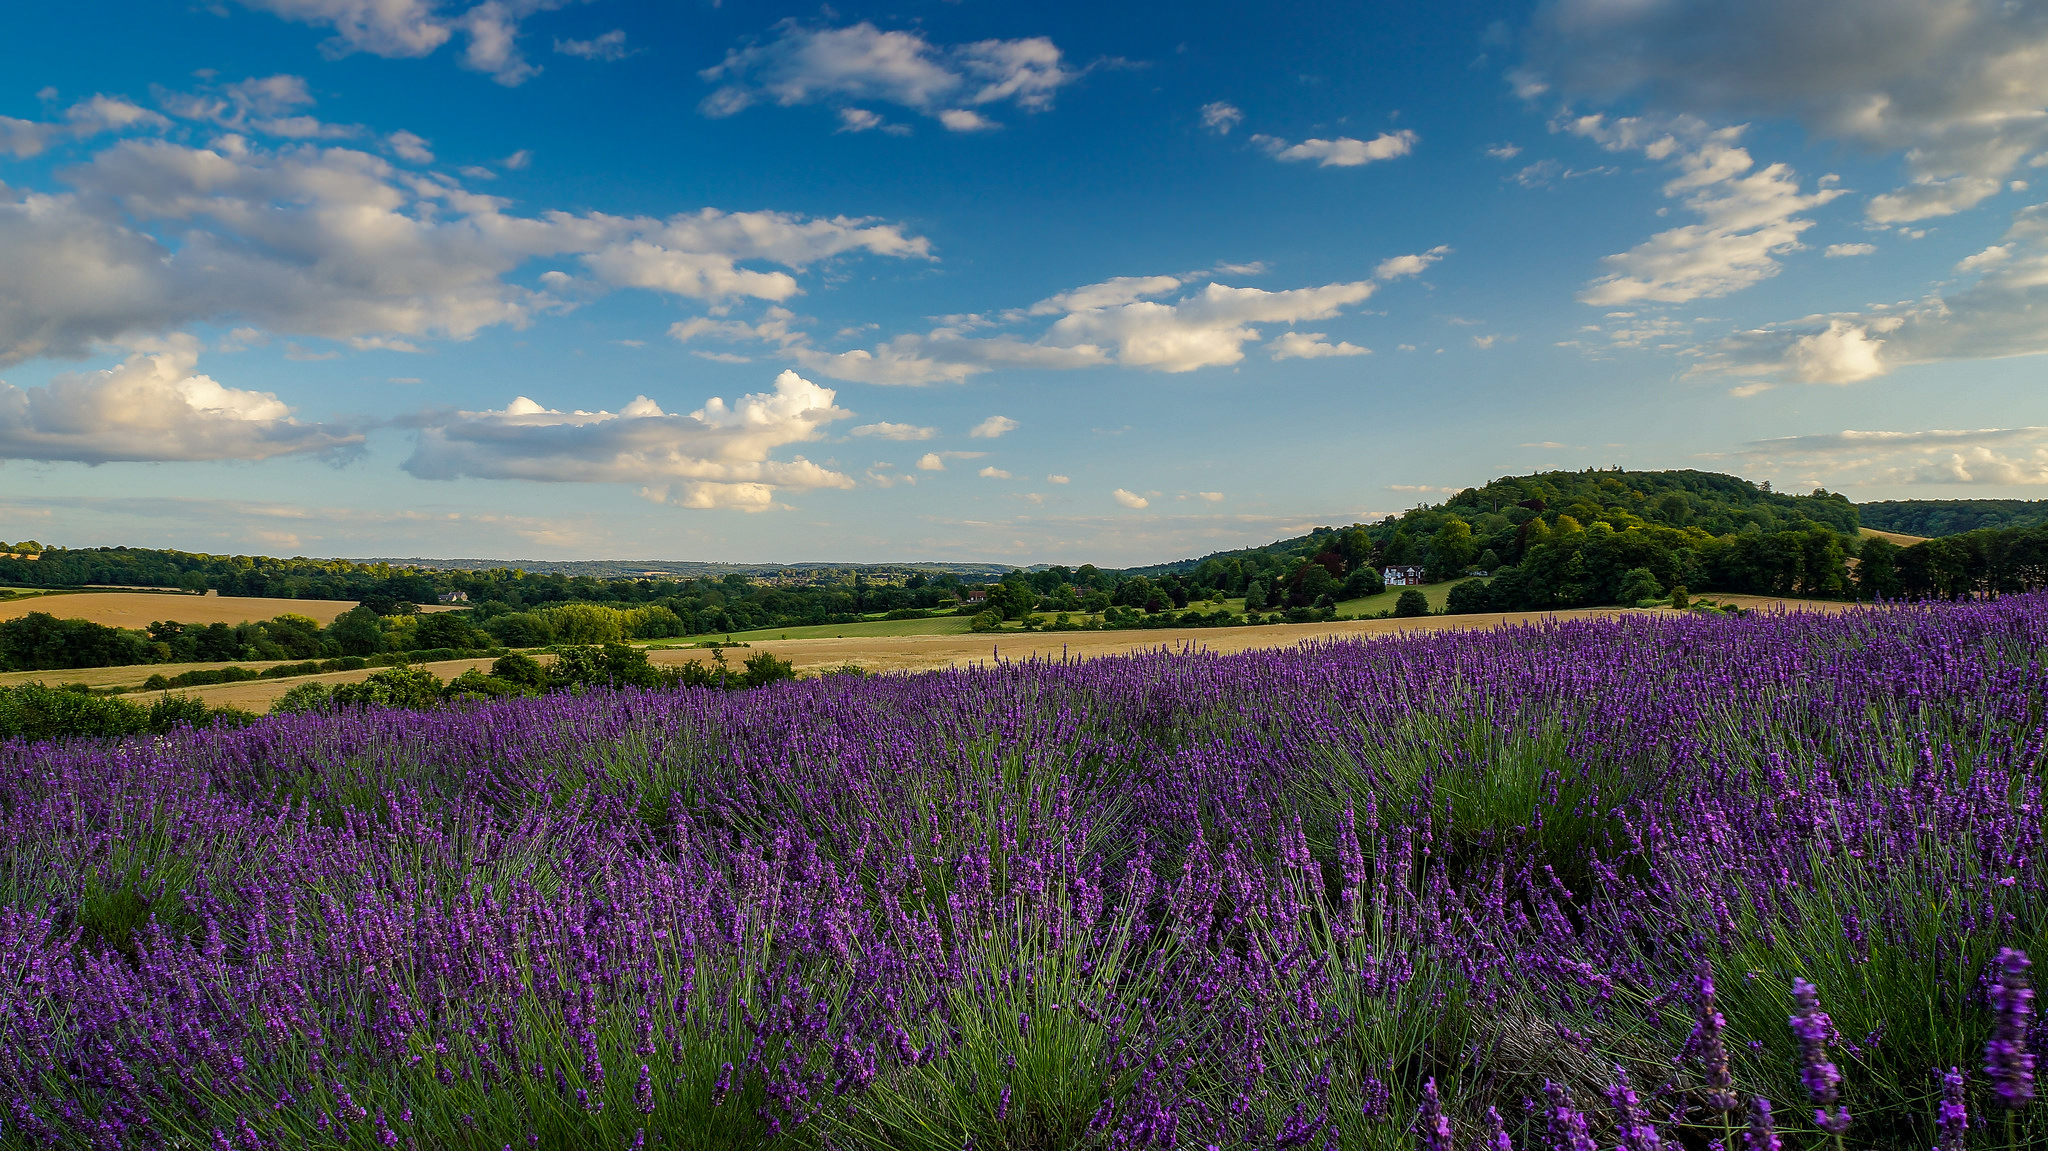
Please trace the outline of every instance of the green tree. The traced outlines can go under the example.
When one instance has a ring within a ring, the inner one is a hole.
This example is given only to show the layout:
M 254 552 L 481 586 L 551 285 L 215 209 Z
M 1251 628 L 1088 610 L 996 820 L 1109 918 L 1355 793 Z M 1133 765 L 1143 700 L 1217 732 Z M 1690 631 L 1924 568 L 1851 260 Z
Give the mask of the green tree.
M 1433 582 L 1456 578 L 1470 567 L 1477 552 L 1470 524 L 1459 517 L 1447 517 L 1431 538 L 1425 577 Z
M 346 706 L 370 706 L 418 709 L 432 706 L 441 696 L 442 684 L 437 676 L 423 668 L 402 665 L 373 673 L 364 682 L 337 684 L 332 694 L 335 704 Z
M 385 643 L 385 635 L 380 616 L 368 607 L 360 605 L 341 615 L 326 629 L 325 636 L 342 655 L 368 656 L 382 651 Z
M 490 676 L 535 691 L 544 690 L 548 683 L 548 673 L 546 668 L 533 658 L 514 651 L 498 658 L 490 667 Z
M 1262 581 L 1254 580 L 1247 585 L 1245 595 L 1245 610 L 1249 612 L 1265 610 L 1267 603 L 1266 584 Z
M 463 613 L 435 613 L 424 615 L 417 624 L 412 641 L 415 647 L 420 649 L 437 648 L 469 649 L 483 646 L 488 642 L 487 637 L 470 623 Z
M 1493 610 L 1488 586 L 1483 580 L 1473 579 L 1460 582 L 1452 586 L 1449 591 L 1445 610 L 1447 614 L 1471 614 Z
M 1398 618 L 1421 617 L 1431 613 L 1426 595 L 1418 590 L 1412 588 L 1402 592 L 1396 602 L 1393 614 Z
M 1653 572 L 1646 568 L 1638 567 L 1627 572 L 1622 581 L 1616 597 L 1616 602 L 1623 605 L 1639 605 L 1646 601 L 1659 600 L 1664 596 L 1664 590 Z

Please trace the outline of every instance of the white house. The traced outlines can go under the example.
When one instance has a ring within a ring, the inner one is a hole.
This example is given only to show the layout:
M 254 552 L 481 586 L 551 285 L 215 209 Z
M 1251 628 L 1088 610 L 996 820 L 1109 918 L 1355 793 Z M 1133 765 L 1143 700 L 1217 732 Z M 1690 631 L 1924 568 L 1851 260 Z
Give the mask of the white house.
M 1389 586 L 1418 586 L 1424 583 L 1424 568 L 1419 565 L 1395 565 L 1385 567 L 1382 574 L 1384 583 Z

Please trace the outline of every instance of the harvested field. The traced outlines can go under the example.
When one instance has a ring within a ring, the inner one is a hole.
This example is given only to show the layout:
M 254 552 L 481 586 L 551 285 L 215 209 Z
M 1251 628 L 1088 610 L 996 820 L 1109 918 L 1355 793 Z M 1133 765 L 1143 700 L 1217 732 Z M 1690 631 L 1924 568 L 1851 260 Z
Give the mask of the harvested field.
M 877 673 L 925 671 L 992 662 L 1037 659 L 1086 659 L 1144 651 L 1191 648 L 1225 654 L 1260 648 L 1286 648 L 1314 639 L 1399 632 L 1469 630 L 1549 619 L 1583 619 L 1616 615 L 1671 614 L 1669 609 L 1598 608 L 1553 612 L 1496 613 L 1254 627 L 1034 633 L 820 637 L 783 640 L 755 640 L 747 647 L 729 651 L 728 659 L 735 669 L 750 655 L 765 651 L 792 662 L 801 674 L 852 664 Z M 291 687 L 310 681 L 337 683 L 362 681 L 377 668 L 354 671 L 181 689 L 213 706 L 230 706 L 261 712 Z M 1841 602 L 1787 600 L 1756 596 L 1726 595 L 1707 597 L 1748 608 L 1834 612 L 1855 606 Z M 650 651 L 650 661 L 660 667 L 712 660 L 709 649 L 673 648 Z M 420 665 L 446 680 L 472 668 L 488 668 L 491 660 L 457 660 Z M 103 682 L 137 684 L 164 667 L 97 669 L 102 673 L 126 673 Z M 34 678 L 95 683 L 84 673 L 17 673 L 0 679 Z M 252 662 L 242 665 L 260 669 L 268 665 Z
M 138 629 L 160 620 L 202 625 L 217 623 L 234 624 L 263 621 L 288 613 L 306 616 L 326 625 L 356 605 L 356 601 L 208 596 L 173 593 L 126 592 L 80 592 L 43 595 L 0 602 L 0 619 L 10 619 L 38 611 L 61 618 L 86 620 L 108 626 Z M 438 605 L 420 607 L 422 613 L 462 609 Z

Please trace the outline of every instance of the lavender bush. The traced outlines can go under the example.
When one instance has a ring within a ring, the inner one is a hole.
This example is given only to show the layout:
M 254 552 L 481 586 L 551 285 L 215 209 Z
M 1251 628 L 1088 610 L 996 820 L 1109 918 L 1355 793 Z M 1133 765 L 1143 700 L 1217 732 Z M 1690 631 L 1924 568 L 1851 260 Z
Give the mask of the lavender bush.
M 2020 1146 L 2048 1140 L 2031 1082 L 2040 1035 L 2025 959 L 2043 946 L 2042 785 L 2048 596 L 1779 618 L 1661 617 L 1344 642 L 1224 657 L 1164 652 L 1084 663 L 1026 662 L 906 677 L 833 677 L 748 691 L 596 692 L 428 710 L 278 716 L 239 731 L 182 732 L 124 743 L 0 746 L 0 1146 L 110 1148 L 1179 1148 Z

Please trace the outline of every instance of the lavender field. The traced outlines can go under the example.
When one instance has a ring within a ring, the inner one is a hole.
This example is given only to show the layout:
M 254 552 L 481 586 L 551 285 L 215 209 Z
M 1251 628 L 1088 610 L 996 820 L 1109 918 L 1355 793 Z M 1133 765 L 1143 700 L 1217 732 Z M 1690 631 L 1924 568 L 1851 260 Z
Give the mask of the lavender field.
M 2028 1053 L 2041 1047 L 2025 954 L 2048 955 L 2042 785 L 2048 596 L 1777 618 L 1645 617 L 1214 656 L 1170 654 L 878 678 L 836 676 L 745 692 L 603 693 L 440 711 L 304 715 L 138 743 L 0 748 L 7 865 L 0 873 L 0 1147 L 277 1148 L 1215 1148 L 2009 1147 L 2048 1142 Z

